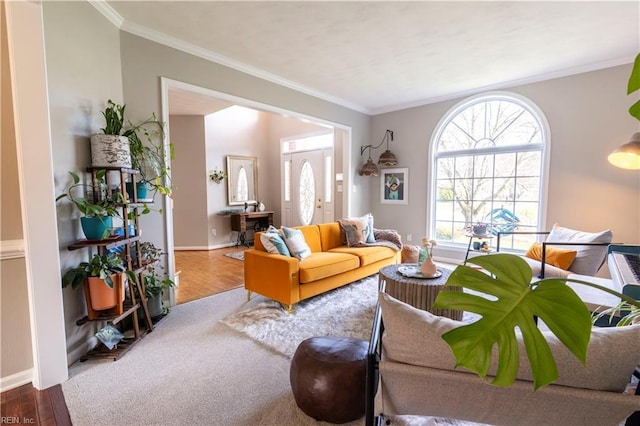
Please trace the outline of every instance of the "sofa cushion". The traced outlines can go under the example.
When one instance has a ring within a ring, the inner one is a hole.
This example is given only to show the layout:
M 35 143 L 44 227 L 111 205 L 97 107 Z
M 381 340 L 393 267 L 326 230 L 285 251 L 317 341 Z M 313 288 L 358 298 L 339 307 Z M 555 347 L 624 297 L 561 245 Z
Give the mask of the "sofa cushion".
M 267 232 L 260 233 L 260 241 L 267 252 L 271 253 L 284 255 L 287 256 L 291 256 L 290 252 L 285 242 L 281 233 L 272 225 L 265 231 Z
M 320 251 L 327 251 L 333 248 L 342 246 L 346 244 L 343 240 L 343 232 L 340 225 L 337 221 L 328 223 L 320 224 L 318 226 L 320 234 L 322 250 Z
M 574 273 L 584 275 L 594 276 L 602 265 L 607 252 L 607 245 L 600 246 L 564 246 L 564 248 L 578 251 L 576 257 L 569 269 Z M 593 233 L 579 231 L 559 226 L 555 223 L 546 240 L 550 242 L 594 243 L 611 243 L 612 239 L 612 232 L 609 230 Z M 553 245 L 556 247 L 562 247 L 562 245 Z
M 286 227 L 282 227 L 285 242 L 292 256 L 297 258 L 300 260 L 304 259 L 310 255 L 311 251 L 308 245 L 306 244 L 305 239 L 303 234 L 301 230 Z
M 357 247 L 348 247 L 342 246 L 329 250 L 330 252 L 345 253 L 356 256 L 359 260 L 361 266 L 366 266 L 388 258 L 394 257 L 397 254 L 393 250 L 387 247 L 381 246 Z
M 358 257 L 351 254 L 331 252 L 315 252 L 303 260 L 299 264 L 299 283 L 307 283 L 340 274 L 341 273 L 356 269 L 360 266 Z
M 593 328 L 587 354 L 587 365 L 585 366 L 549 331 L 542 332 L 550 347 L 558 368 L 559 376 L 556 384 L 578 388 L 622 392 L 629 381 L 635 367 L 640 361 L 640 353 L 637 349 L 637 343 L 640 338 L 640 324 L 626 327 L 617 327 Z M 450 348 L 439 336 L 463 323 L 434 315 L 426 311 L 419 310 L 399 301 L 384 293 L 380 293 L 379 298 L 385 329 L 383 337 L 384 349 L 383 353 L 390 361 L 448 370 L 452 370 L 456 362 Z M 518 380 L 532 381 L 532 375 L 520 333 L 516 333 L 520 352 Z M 496 371 L 496 366 L 492 365 L 489 374 Z M 494 362 L 497 357 L 494 349 Z
M 545 249 L 545 260 L 546 264 L 549 264 L 565 270 L 569 269 L 575 258 L 577 253 L 575 250 L 564 249 L 547 246 Z M 533 243 L 525 254 L 525 256 L 535 260 L 542 261 L 542 243 Z

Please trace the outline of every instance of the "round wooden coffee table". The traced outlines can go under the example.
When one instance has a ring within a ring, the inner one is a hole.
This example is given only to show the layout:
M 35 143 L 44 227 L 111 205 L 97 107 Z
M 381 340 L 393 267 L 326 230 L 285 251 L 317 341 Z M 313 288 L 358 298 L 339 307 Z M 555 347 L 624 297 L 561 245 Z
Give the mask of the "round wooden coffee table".
M 414 264 L 393 264 L 380 269 L 379 274 L 379 289 L 385 282 L 385 293 L 416 308 L 428 311 L 436 315 L 447 317 L 455 320 L 462 321 L 463 312 L 458 310 L 442 309 L 432 309 L 432 306 L 438 294 L 444 289 L 444 285 L 452 271 L 439 265 L 437 270 L 442 272 L 441 276 L 434 278 L 422 278 L 407 276 L 400 273 L 398 269 L 402 267 L 417 266 Z M 461 291 L 461 287 L 447 287 L 447 290 Z

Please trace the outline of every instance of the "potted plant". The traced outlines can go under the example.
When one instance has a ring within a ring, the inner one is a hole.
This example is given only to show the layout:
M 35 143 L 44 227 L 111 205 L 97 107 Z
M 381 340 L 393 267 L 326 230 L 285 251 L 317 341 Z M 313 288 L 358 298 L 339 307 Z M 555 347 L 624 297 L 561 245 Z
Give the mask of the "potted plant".
M 137 200 L 147 199 L 147 187 L 164 195 L 171 195 L 169 168 L 165 160 L 164 129 L 163 123 L 158 120 L 155 113 L 142 122 L 135 124 L 125 118 L 126 105 L 120 105 L 110 100 L 102 114 L 105 119 L 105 127 L 101 129 L 102 133 L 93 135 L 91 139 L 92 163 L 94 167 L 121 167 L 132 168 L 139 171 L 141 179 L 136 184 Z M 174 158 L 173 145 L 169 143 L 170 158 Z M 129 195 L 133 197 L 133 189 L 128 189 Z M 128 183 L 129 188 L 133 185 Z
M 124 111 L 125 107 L 116 104 L 109 100 L 108 105 L 102 113 L 105 120 L 105 127 L 100 130 L 103 132 L 91 136 L 91 149 L 92 165 L 95 167 L 121 167 L 132 168 L 129 144 L 129 138 L 122 133 L 125 122 L 124 117 Z
M 223 179 L 227 178 L 228 176 L 223 170 L 219 170 L 215 169 L 209 173 L 209 176 L 211 180 L 218 184 L 220 184 L 221 183 Z
M 159 277 L 154 269 L 152 272 L 143 274 L 143 278 L 145 289 L 145 294 L 147 298 L 147 305 L 150 317 L 154 318 L 168 312 L 168 308 L 164 308 L 162 299 L 164 290 L 175 286 L 175 283 L 165 274 Z
M 111 192 L 105 182 L 105 178 L 106 170 L 102 169 L 95 172 L 95 181 L 91 184 L 85 184 L 81 182 L 79 176 L 75 173 L 70 171 L 69 173 L 72 178 L 73 182 L 68 188 L 66 192 L 57 197 L 56 201 L 67 198 L 73 203 L 84 216 L 81 219 L 81 225 L 86 238 L 91 240 L 104 239 L 111 235 L 112 225 L 112 216 L 120 216 L 119 207 L 125 203 L 124 196 L 120 191 Z M 91 196 L 84 195 L 90 191 L 92 192 Z
M 125 295 L 124 286 L 124 274 L 131 279 L 135 279 L 131 271 L 127 271 L 123 260 L 114 253 L 102 254 L 96 254 L 88 261 L 81 262 L 78 266 L 67 271 L 62 278 L 62 288 L 71 285 L 74 290 L 84 285 L 89 315 L 89 319 L 96 319 L 97 315 L 92 311 L 102 311 L 120 306 L 120 314 Z
M 163 307 L 162 298 L 164 290 L 171 287 L 175 287 L 175 283 L 169 278 L 160 261 L 167 254 L 150 242 L 144 242 L 140 244 L 140 258 L 141 266 L 145 268 L 145 272 L 142 275 L 149 314 L 152 318 L 159 316 L 165 312 L 169 311 Z

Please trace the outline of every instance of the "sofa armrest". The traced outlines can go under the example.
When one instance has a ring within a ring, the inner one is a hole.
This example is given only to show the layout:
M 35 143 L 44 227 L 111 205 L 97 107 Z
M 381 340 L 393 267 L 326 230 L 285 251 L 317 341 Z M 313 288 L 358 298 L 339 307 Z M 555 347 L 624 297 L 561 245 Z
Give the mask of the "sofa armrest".
M 298 259 L 292 257 L 260 251 L 253 249 L 245 250 L 244 272 L 245 289 L 255 292 L 287 305 L 291 305 L 300 301 L 298 276 L 299 264 Z

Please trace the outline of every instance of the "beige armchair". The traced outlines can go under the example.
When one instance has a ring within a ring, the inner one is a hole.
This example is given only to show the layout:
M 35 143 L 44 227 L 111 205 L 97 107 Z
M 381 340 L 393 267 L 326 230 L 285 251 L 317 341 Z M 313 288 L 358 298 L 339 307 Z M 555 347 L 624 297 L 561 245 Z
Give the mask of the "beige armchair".
M 594 276 L 606 261 L 607 247 L 612 241 L 613 233 L 609 230 L 593 233 L 580 231 L 559 226 L 555 224 L 551 231 L 541 232 L 525 232 L 517 231 L 497 232 L 496 252 L 500 252 L 501 246 L 501 241 L 505 236 L 517 234 L 547 235 L 546 239 L 541 244 L 541 256 L 538 260 L 523 255 L 523 259 L 531 266 L 533 275 L 540 278 L 551 277 L 560 277 L 565 278 L 572 274 Z M 550 258 L 557 249 L 571 250 L 576 252 L 575 258 L 568 268 L 564 269 L 549 263 Z
M 534 391 L 528 366 L 521 349 L 520 370 L 517 381 L 509 388 L 494 386 L 464 369 L 454 369 L 455 361 L 450 349 L 440 337 L 445 332 L 460 325 L 458 322 L 414 308 L 381 292 L 369 350 L 367 382 L 366 425 L 383 424 L 384 420 L 402 415 L 425 416 L 462 420 L 495 425 L 618 425 L 640 408 L 640 395 L 623 394 L 640 359 L 636 344 L 640 336 L 640 325 L 626 327 L 594 328 L 587 355 L 587 365 L 584 366 L 550 336 L 545 335 L 558 366 L 559 378 L 555 383 Z M 627 425 L 637 424 L 637 418 L 629 421 Z

